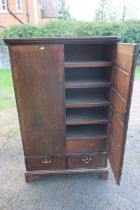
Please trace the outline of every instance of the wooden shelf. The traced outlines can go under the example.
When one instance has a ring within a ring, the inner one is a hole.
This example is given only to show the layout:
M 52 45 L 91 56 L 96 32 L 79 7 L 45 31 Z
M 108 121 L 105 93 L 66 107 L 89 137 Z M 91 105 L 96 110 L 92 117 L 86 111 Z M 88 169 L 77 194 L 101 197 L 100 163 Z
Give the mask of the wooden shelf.
M 75 62 L 76 61 L 72 62 L 65 62 L 64 65 L 65 68 L 78 67 L 76 68 L 81 67 L 109 67 L 113 66 L 113 62 L 107 61 L 81 61 L 77 62 L 79 61 Z
M 91 88 L 87 89 L 83 88 L 84 89 L 80 88 L 82 89 L 66 89 L 65 92 L 65 107 L 94 107 L 107 106 L 109 105 L 109 101 L 107 99 L 107 94 L 106 96 L 108 89 L 106 88 L 95 88 L 97 89 Z
M 94 99 L 86 100 L 81 99 L 77 100 L 67 100 L 65 103 L 65 107 L 67 108 L 82 107 L 99 107 L 104 106 L 102 107 L 107 106 L 109 106 L 110 103 L 106 100 L 104 99 L 98 99 L 92 98 Z
M 107 87 L 111 86 L 111 82 L 104 81 L 100 81 L 86 80 L 79 80 L 75 81 L 66 81 L 65 84 L 65 88 L 87 88 L 102 87 Z
M 111 85 L 110 76 L 110 70 L 109 72 L 108 68 L 100 68 L 100 70 L 97 68 L 87 68 L 83 67 L 85 68 L 73 68 L 75 69 L 71 68 L 65 69 L 65 88 L 86 88 L 103 87 L 108 87 Z
M 73 109 L 67 109 L 66 112 L 66 125 L 72 125 L 89 124 L 104 124 L 108 123 L 107 114 L 103 108 L 80 108 L 76 109 L 77 108 Z
M 86 140 L 90 139 L 91 140 L 98 139 L 102 139 L 107 138 L 106 127 L 107 126 L 101 125 L 74 125 L 70 126 L 67 126 L 66 131 L 66 139 L 69 140 Z

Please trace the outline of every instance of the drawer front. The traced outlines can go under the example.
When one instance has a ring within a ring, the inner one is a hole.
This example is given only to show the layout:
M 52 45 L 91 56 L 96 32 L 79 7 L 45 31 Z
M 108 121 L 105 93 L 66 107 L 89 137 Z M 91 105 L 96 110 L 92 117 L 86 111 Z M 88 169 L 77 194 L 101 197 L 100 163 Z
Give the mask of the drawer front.
M 80 168 L 91 168 L 106 167 L 107 165 L 107 159 L 106 155 L 97 155 L 95 156 L 87 156 L 73 157 L 69 157 L 68 160 L 68 167 L 69 169 Z
M 66 149 L 67 153 L 86 152 L 106 152 L 106 140 L 78 140 L 76 141 L 68 140 L 66 145 Z
M 56 169 L 65 169 L 66 167 L 66 163 L 65 158 L 59 158 L 61 157 L 57 158 L 51 157 L 52 158 L 48 157 L 50 158 L 25 158 L 26 166 L 27 170 L 41 170 Z

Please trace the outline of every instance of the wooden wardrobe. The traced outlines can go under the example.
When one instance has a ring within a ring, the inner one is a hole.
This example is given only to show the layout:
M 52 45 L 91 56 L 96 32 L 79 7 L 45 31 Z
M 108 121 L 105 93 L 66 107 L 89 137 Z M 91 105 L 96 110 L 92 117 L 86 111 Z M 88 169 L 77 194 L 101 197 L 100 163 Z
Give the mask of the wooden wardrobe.
M 136 56 L 137 46 L 134 44 L 129 44 L 119 43 L 117 37 L 86 37 L 82 38 L 43 38 L 21 39 L 4 39 L 5 43 L 7 43 L 9 48 L 12 72 L 22 139 L 25 158 L 26 170 L 25 177 L 27 182 L 31 181 L 33 176 L 51 174 L 74 173 L 89 172 L 99 174 L 100 178 L 106 180 L 108 177 L 107 159 L 110 162 L 117 184 L 120 183 L 128 122 L 132 91 Z

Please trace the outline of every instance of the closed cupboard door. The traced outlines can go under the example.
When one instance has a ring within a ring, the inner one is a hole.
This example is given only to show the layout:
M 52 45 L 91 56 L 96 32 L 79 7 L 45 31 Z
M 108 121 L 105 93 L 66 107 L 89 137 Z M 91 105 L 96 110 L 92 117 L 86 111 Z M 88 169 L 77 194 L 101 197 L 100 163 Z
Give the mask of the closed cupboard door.
M 32 45 L 20 46 L 9 46 L 10 52 L 11 62 L 15 92 L 19 117 L 22 139 L 23 140 L 24 152 L 26 156 L 42 156 L 51 155 L 60 156 L 65 154 L 65 146 L 64 105 L 64 69 L 63 65 L 64 61 L 63 50 L 63 45 Z
M 131 99 L 133 84 L 134 73 L 137 47 L 136 45 L 118 43 L 116 47 L 115 57 L 114 64 L 112 71 L 112 86 L 110 96 L 111 109 L 110 110 L 110 117 L 108 129 L 108 140 L 110 145 L 108 153 L 109 160 L 117 183 L 118 185 L 120 182 L 122 170 L 123 160 L 125 145 L 129 114 Z

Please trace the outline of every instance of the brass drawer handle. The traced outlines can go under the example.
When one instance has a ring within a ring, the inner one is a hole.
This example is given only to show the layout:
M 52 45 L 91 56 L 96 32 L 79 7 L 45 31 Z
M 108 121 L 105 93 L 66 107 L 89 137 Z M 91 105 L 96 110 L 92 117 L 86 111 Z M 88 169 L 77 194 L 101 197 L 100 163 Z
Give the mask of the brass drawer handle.
M 86 158 L 82 158 L 82 162 L 86 164 L 88 164 L 91 160 L 92 162 L 92 158 L 90 157 L 84 157 Z
M 47 158 L 46 158 L 43 160 L 42 161 L 43 164 L 48 164 L 52 163 L 52 160 L 51 160 Z

